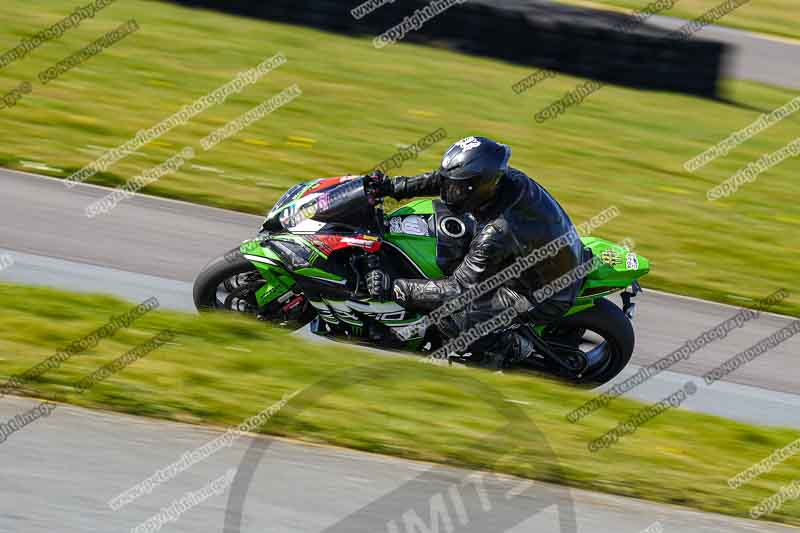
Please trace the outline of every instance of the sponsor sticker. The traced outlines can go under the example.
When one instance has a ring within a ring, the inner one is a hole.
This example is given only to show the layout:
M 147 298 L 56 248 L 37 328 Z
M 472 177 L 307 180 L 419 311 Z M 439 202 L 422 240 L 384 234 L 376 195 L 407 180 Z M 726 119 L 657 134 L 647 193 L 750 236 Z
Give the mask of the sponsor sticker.
M 638 270 L 639 266 L 638 258 L 637 254 L 633 252 L 629 252 L 626 257 L 626 268 L 629 270 Z
M 402 223 L 402 233 L 411 235 L 424 236 L 428 235 L 428 225 L 422 217 L 416 215 L 412 215 L 405 218 Z

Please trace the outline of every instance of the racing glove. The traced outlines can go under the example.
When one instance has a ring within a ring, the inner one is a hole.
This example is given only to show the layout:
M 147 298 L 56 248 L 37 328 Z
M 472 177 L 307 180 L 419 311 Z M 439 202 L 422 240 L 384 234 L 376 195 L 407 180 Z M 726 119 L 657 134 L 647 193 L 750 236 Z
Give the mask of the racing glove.
M 367 273 L 366 278 L 366 283 L 368 291 L 371 297 L 379 301 L 388 301 L 392 299 L 392 281 L 389 275 L 381 269 L 374 269 Z
M 364 184 L 367 195 L 374 198 L 381 198 L 389 196 L 394 192 L 393 180 L 379 170 L 375 170 L 372 174 L 365 176 Z

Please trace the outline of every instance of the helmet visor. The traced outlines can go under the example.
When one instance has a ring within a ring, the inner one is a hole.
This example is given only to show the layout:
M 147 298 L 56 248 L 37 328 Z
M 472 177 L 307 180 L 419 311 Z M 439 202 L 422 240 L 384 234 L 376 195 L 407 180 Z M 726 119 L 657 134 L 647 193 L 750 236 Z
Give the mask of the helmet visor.
M 456 180 L 448 178 L 443 178 L 441 185 L 441 197 L 443 202 L 452 209 L 464 209 L 470 202 L 470 200 L 475 193 L 475 188 L 472 179 L 460 180 Z

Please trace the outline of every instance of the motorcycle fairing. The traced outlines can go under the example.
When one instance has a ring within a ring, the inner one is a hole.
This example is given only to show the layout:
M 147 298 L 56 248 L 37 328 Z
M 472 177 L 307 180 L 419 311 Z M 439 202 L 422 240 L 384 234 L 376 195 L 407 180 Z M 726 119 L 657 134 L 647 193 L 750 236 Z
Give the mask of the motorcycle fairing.
M 383 249 L 384 253 L 395 257 L 396 271 L 392 274 L 412 277 L 441 278 L 456 267 L 474 232 L 474 226 L 468 218 L 454 217 L 464 223 L 464 235 L 457 221 L 450 228 L 442 225 L 452 215 L 438 200 L 420 199 L 409 203 L 386 215 L 387 230 L 382 242 L 354 227 L 347 233 L 341 225 L 315 222 L 315 232 L 295 231 L 263 236 L 242 244 L 241 251 L 261 271 L 266 283 L 257 293 L 258 305 L 264 305 L 289 292 L 295 283 L 299 283 L 322 319 L 332 324 L 344 323 L 361 329 L 371 319 L 390 327 L 409 324 L 422 318 L 398 314 L 403 310 L 395 304 L 391 310 L 384 309 L 386 302 L 353 302 L 351 288 L 347 287 L 347 272 L 332 272 L 333 263 L 328 260 L 334 253 L 352 247 L 373 252 Z M 610 241 L 594 237 L 586 237 L 581 240 L 595 257 L 600 257 L 604 262 L 587 276 L 574 306 L 567 314 L 572 314 L 592 306 L 595 300 L 624 289 L 649 272 L 650 266 L 648 259 Z M 350 175 L 316 180 L 293 187 L 275 205 L 270 214 L 289 208 L 317 193 L 326 192 L 354 178 Z

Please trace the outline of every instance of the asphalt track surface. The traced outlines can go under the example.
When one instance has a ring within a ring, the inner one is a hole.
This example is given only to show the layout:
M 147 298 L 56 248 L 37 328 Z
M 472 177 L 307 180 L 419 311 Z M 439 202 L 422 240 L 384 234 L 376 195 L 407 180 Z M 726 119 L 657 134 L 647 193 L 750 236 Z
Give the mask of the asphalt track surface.
M 239 464 L 251 438 L 240 439 L 116 512 L 106 504 L 111 498 L 219 435 L 217 430 L 63 406 L 59 406 L 48 418 L 37 421 L 11 436 L 2 446 L 0 465 L 4 481 L 0 489 L 0 532 L 37 533 L 128 532 L 189 491 L 195 491 Z M 429 525 L 428 498 L 443 495 L 454 529 L 420 529 L 415 531 L 495 533 L 559 532 L 559 496 L 564 497 L 562 488 L 485 474 L 483 498 L 479 497 L 477 485 L 462 484 L 471 472 L 329 447 L 313 446 L 289 441 L 254 437 L 270 445 L 255 471 L 243 510 L 241 532 L 395 533 L 386 525 L 391 519 L 401 524 L 398 531 L 405 532 L 400 517 L 411 509 Z M 580 533 L 637 533 L 658 521 L 668 533 L 782 533 L 796 530 L 782 526 L 723 517 L 669 506 L 570 489 L 568 494 Z M 228 495 L 214 495 L 164 527 L 164 532 L 201 533 L 234 533 L 224 529 Z M 30 408 L 34 400 L 6 397 L 0 405 L 0 416 L 6 418 Z M 460 516 L 455 512 L 449 495 L 456 485 L 465 508 Z M 542 500 L 553 504 L 542 510 Z M 456 517 L 466 517 L 465 524 Z
M 723 77 L 727 78 L 748 80 L 790 88 L 800 88 L 800 71 L 796 67 L 800 58 L 800 42 L 788 39 L 749 32 L 737 29 L 711 25 L 704 28 L 695 34 L 694 39 L 720 42 L 730 46 L 729 53 L 723 64 Z M 669 30 L 676 30 L 685 24 L 686 20 L 661 16 L 653 16 L 647 20 L 647 24 L 656 26 Z
M 60 180 L 0 170 L 0 248 L 11 254 L 16 263 L 0 273 L 0 280 L 52 286 L 78 291 L 112 293 L 135 301 L 157 295 L 165 307 L 191 312 L 191 280 L 209 259 L 228 250 L 257 231 L 261 217 L 139 195 L 123 202 L 109 214 L 88 220 L 83 209 L 110 190 L 86 184 L 69 189 Z M 239 463 L 249 439 L 243 439 L 118 512 L 110 511 L 105 501 L 210 438 L 215 430 L 63 407 L 12 436 L 1 445 L 0 466 L 10 481 L 0 489 L 0 531 L 128 531 L 188 491 L 196 490 Z M 337 449 L 281 441 L 272 443 L 256 470 L 245 502 L 242 531 L 321 531 L 387 531 L 387 520 L 415 506 L 427 517 L 413 491 L 397 489 L 412 478 L 431 495 L 444 491 L 468 474 L 460 471 Z M 792 339 L 736 371 L 728 380 L 708 387 L 696 378 L 700 391 L 682 405 L 686 408 L 763 424 L 800 427 L 800 397 L 796 396 L 800 375 L 792 357 L 797 351 L 797 339 Z M 639 532 L 658 519 L 669 532 L 726 531 L 780 531 L 784 528 L 581 491 L 570 491 L 580 532 Z M 738 311 L 733 307 L 649 291 L 638 298 L 637 345 L 633 368 L 653 362 Z M 764 314 L 629 393 L 644 400 L 657 400 L 790 322 L 789 318 Z M 523 520 L 508 531 L 558 531 L 556 511 L 522 512 L 550 490 L 546 484 L 534 484 L 512 501 L 499 497 L 515 484 L 508 480 L 491 487 L 489 495 L 498 495 L 494 512 L 505 517 L 516 512 Z M 227 496 L 214 496 L 166 527 L 166 531 L 223 531 Z M 466 507 L 471 520 L 461 531 L 489 531 L 484 502 L 476 499 Z M 0 403 L 3 420 L 22 411 L 32 400 L 7 398 Z M 357 510 L 389 493 L 393 495 L 392 514 Z M 347 529 L 333 527 L 350 516 Z
M 744 30 L 715 25 L 709 25 L 694 33 L 692 39 L 720 42 L 728 46 L 728 52 L 723 61 L 721 74 L 723 78 L 748 80 L 788 88 L 800 88 L 800 71 L 796 67 L 800 58 L 800 41 L 793 39 L 752 32 Z M 655 15 L 647 18 L 645 25 L 670 30 L 677 30 L 687 23 L 687 20 L 667 16 Z M 624 13 L 631 13 L 630 9 L 587 1 L 586 6 L 595 9 Z M 746 5 L 739 9 L 746 10 Z M 698 17 L 703 13 L 697 12 Z

